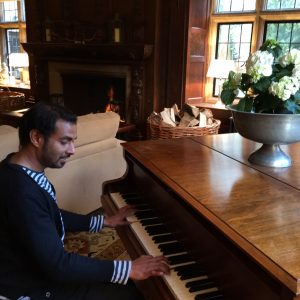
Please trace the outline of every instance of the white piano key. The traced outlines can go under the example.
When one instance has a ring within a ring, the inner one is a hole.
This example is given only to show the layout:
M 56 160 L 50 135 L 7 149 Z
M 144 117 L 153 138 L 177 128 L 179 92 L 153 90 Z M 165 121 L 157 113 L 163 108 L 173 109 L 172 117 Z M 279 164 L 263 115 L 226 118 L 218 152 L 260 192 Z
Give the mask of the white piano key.
M 188 263 L 183 263 L 172 266 L 172 268 L 169 275 L 166 275 L 162 277 L 177 300 L 194 300 L 197 295 L 203 294 L 211 292 L 218 291 L 216 287 L 203 290 L 191 293 L 187 287 L 185 286 L 187 282 L 191 282 L 197 280 L 205 279 L 209 278 L 205 275 L 185 280 L 182 280 L 173 269 L 177 266 L 185 265 L 190 264 L 195 262 L 186 262 Z M 163 255 L 162 253 L 144 228 L 135 216 L 127 217 L 127 220 L 134 223 L 129 225 L 138 240 L 143 247 L 146 253 L 153 256 L 158 256 Z M 118 209 L 127 205 L 120 193 L 110 193 L 111 197 Z M 174 255 L 187 254 L 187 252 L 182 252 L 176 253 L 170 255 L 166 255 L 167 258 Z

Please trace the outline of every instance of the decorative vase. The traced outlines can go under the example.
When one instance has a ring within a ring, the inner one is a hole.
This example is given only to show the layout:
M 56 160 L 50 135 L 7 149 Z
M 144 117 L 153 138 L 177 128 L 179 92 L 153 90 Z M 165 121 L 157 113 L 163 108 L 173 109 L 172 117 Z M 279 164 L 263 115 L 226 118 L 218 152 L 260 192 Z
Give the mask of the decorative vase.
M 233 104 L 227 108 L 231 110 L 236 131 L 242 136 L 250 140 L 263 144 L 260 148 L 251 154 L 248 159 L 250 163 L 268 167 L 287 167 L 291 166 L 292 162 L 291 158 L 285 153 L 284 153 L 280 147 L 281 144 L 288 144 L 300 141 L 300 114 L 275 114 L 257 113 L 245 112 L 237 110 Z

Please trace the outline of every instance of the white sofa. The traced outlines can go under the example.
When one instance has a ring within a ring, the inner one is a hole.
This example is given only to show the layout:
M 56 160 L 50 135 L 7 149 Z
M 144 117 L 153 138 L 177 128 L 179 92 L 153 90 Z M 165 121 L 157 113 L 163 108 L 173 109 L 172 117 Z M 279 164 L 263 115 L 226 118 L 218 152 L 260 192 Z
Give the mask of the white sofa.
M 106 113 L 91 114 L 78 117 L 77 128 L 77 138 L 75 142 L 76 152 L 68 161 L 62 169 L 46 169 L 46 174 L 48 178 L 53 184 L 56 190 L 57 198 L 59 207 L 71 211 L 84 214 L 89 213 L 101 207 L 100 199 L 102 192 L 102 185 L 105 181 L 121 177 L 126 172 L 126 163 L 123 154 L 123 150 L 119 140 L 115 137 L 119 126 L 119 115 L 111 111 Z M 3 124 L 0 128 L 0 159 L 2 160 L 8 153 L 17 151 L 18 147 L 18 136 L 17 129 Z

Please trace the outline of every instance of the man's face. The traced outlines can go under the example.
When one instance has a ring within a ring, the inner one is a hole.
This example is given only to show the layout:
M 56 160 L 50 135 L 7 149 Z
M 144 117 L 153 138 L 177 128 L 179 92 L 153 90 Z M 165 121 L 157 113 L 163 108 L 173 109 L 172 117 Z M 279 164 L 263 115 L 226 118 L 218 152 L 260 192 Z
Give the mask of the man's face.
M 63 120 L 58 120 L 56 123 L 56 131 L 51 135 L 41 148 L 39 159 L 40 163 L 45 167 L 56 168 L 61 168 L 65 165 L 66 161 L 69 157 L 75 153 L 74 141 L 77 136 L 77 131 L 76 124 L 69 123 Z

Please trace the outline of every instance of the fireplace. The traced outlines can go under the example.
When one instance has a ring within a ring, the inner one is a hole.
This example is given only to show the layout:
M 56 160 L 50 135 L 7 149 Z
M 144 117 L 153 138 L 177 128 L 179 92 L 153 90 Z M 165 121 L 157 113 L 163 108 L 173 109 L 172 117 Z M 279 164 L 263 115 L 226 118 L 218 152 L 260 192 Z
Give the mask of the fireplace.
M 105 112 L 112 96 L 119 109 L 115 112 L 119 113 L 122 119 L 127 121 L 128 118 L 129 100 L 131 92 L 131 71 L 128 66 L 116 65 L 96 65 L 71 63 L 49 62 L 49 94 L 52 102 L 56 102 L 65 106 L 78 115 L 82 115 L 90 113 Z

